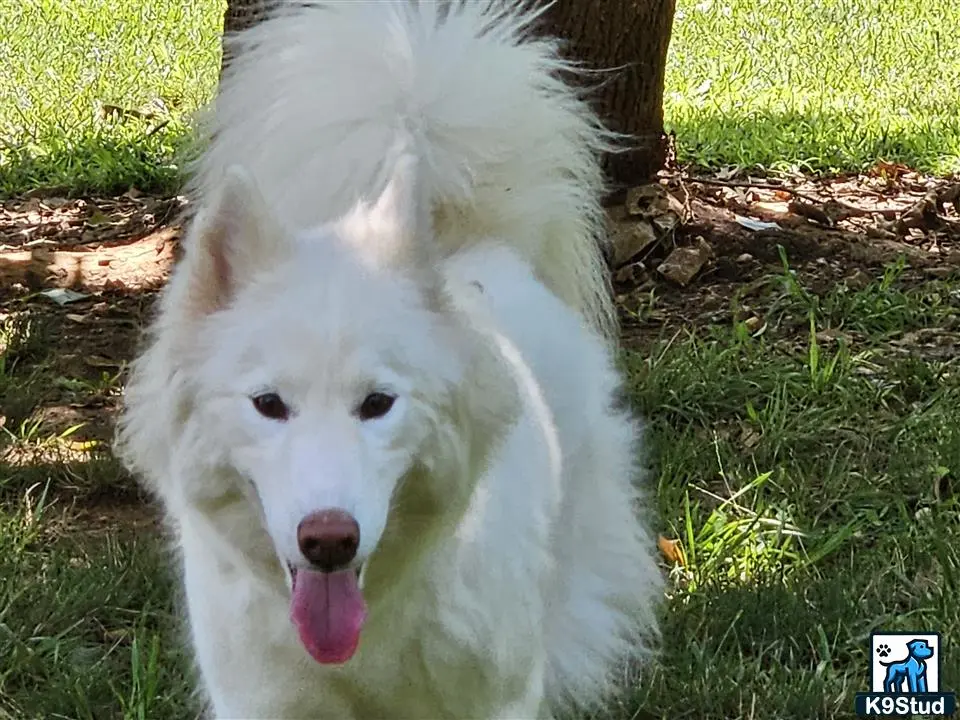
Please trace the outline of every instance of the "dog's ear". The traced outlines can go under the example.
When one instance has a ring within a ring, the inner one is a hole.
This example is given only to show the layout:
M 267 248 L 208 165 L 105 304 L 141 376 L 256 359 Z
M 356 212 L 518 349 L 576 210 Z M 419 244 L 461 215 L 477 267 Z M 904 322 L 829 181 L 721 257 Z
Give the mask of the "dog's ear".
M 227 172 L 219 191 L 195 218 L 185 249 L 189 312 L 195 316 L 203 316 L 225 307 L 234 297 L 238 289 L 265 265 L 275 263 L 282 244 L 282 228 L 251 177 L 240 166 L 232 166 Z
M 362 211 L 367 225 L 367 236 L 364 241 L 374 250 L 377 263 L 382 266 L 402 265 L 422 269 L 433 266 L 433 239 L 428 205 L 422 189 L 420 161 L 412 154 L 403 151 L 394 165 L 385 187 L 379 197 Z

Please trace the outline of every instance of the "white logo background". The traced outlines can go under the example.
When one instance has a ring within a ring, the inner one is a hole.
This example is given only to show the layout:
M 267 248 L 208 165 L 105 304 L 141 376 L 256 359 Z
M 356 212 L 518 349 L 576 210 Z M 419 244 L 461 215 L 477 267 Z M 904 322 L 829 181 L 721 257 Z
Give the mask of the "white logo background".
M 872 636 L 871 659 L 871 691 L 876 692 L 884 692 L 884 682 L 887 672 L 887 667 L 880 662 L 889 663 L 903 661 L 908 657 L 907 643 L 915 639 L 925 640 L 934 651 L 933 656 L 926 660 L 926 666 L 927 692 L 932 693 L 939 692 L 940 639 L 938 634 L 923 633 L 883 634 L 878 633 Z M 882 646 L 889 648 L 889 653 L 884 657 L 879 653 Z M 907 693 L 906 684 L 901 683 L 901 693 Z

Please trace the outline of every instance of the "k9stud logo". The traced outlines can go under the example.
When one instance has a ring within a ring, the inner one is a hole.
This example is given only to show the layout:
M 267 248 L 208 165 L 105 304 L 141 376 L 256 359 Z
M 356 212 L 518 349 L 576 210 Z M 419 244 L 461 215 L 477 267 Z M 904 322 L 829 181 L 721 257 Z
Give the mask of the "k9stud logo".
M 871 635 L 871 693 L 857 693 L 855 703 L 857 715 L 862 717 L 883 716 L 900 716 L 907 717 L 917 715 L 945 717 L 953 714 L 956 704 L 955 693 L 941 692 L 939 687 L 940 675 L 941 639 L 939 633 L 888 633 L 878 632 Z

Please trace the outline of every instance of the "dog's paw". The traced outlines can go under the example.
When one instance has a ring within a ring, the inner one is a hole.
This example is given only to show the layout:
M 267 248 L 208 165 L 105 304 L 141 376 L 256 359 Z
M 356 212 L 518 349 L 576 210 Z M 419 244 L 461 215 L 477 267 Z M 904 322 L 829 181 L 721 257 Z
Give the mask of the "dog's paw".
M 892 652 L 889 646 L 885 644 L 880 644 L 877 648 L 877 652 L 878 656 L 882 658 L 886 658 Z

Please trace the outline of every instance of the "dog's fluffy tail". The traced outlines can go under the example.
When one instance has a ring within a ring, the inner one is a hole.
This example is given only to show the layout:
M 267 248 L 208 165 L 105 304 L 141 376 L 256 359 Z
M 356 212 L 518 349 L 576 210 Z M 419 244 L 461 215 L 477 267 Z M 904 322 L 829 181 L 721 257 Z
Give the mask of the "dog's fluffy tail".
M 418 2 L 411 0 L 352 0 L 348 2 L 293 2 L 268 20 L 230 40 L 234 58 L 221 83 L 220 94 L 203 135 L 205 151 L 195 168 L 194 190 L 201 197 L 217 185 L 229 164 L 241 163 L 256 178 L 269 202 L 295 227 L 330 221 L 359 199 L 378 192 L 384 181 L 383 165 L 400 137 L 408 137 L 424 168 L 423 186 L 432 204 L 437 239 L 446 255 L 483 237 L 498 237 L 531 261 L 546 284 L 602 332 L 612 329 L 612 314 L 601 244 L 605 233 L 599 199 L 603 182 L 597 154 L 610 146 L 611 139 L 585 101 L 562 77 L 577 70 L 559 56 L 556 41 L 534 37 L 540 12 L 513 0 L 463 0 L 452 2 Z

